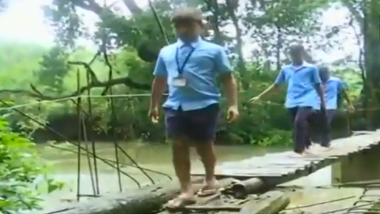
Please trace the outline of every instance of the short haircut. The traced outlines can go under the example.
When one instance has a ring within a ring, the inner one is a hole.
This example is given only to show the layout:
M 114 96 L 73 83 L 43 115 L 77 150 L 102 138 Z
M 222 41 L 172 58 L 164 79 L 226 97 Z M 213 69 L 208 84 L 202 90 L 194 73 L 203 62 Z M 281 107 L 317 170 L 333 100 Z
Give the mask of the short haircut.
M 182 8 L 175 11 L 174 13 L 171 21 L 174 23 L 195 22 L 202 24 L 202 11 L 198 9 L 189 7 L 185 7 L 187 8 Z
M 329 72 L 329 68 L 327 66 L 323 65 L 319 65 L 318 68 L 319 72 L 328 73 Z
M 302 46 L 304 45 L 298 44 L 294 44 L 290 46 L 289 49 L 291 52 L 295 52 L 304 53 L 305 51 L 304 47 Z

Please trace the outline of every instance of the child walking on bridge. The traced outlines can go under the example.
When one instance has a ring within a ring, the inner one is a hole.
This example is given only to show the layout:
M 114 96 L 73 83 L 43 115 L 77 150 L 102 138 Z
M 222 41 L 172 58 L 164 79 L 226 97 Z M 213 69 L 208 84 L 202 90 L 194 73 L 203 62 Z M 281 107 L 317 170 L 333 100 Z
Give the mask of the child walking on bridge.
M 171 141 L 173 154 L 173 163 L 175 171 L 180 183 L 180 196 L 168 202 L 167 207 L 172 208 L 181 207 L 195 202 L 190 176 L 190 164 L 189 149 L 190 145 L 195 145 L 197 151 L 205 168 L 205 185 L 197 195 L 208 195 L 217 193 L 218 189 L 214 174 L 216 159 L 213 145 L 220 108 L 219 104 L 220 94 L 216 84 L 216 77 L 219 77 L 226 90 L 228 105 L 228 121 L 231 122 L 238 118 L 237 87 L 230 63 L 223 47 L 203 40 L 200 35 L 203 30 L 202 17 L 202 12 L 192 8 L 184 8 L 175 12 L 172 21 L 178 37 L 178 41 L 161 49 L 154 71 L 154 79 L 152 85 L 152 92 L 149 116 L 153 122 L 157 123 L 159 115 L 158 110 L 162 95 L 167 85 L 169 89 L 169 96 L 164 104 L 166 129 L 168 137 Z
M 348 111 L 354 111 L 354 108 L 345 89 L 343 82 L 340 78 L 332 76 L 330 74 L 328 67 L 324 66 L 319 66 L 318 68 L 321 80 L 324 87 L 324 94 L 326 105 L 326 111 L 325 113 L 326 119 L 325 123 L 326 127 L 321 130 L 319 128 L 318 138 L 318 142 L 321 147 L 315 147 L 318 149 L 326 150 L 330 148 L 330 143 L 331 139 L 330 132 L 331 123 L 337 111 L 338 107 L 338 97 L 341 95 L 347 103 Z M 319 117 L 320 115 L 315 116 Z
M 291 64 L 283 66 L 274 83 L 259 95 L 251 99 L 250 102 L 255 102 L 276 89 L 284 83 L 288 84 L 286 95 L 286 100 L 285 105 L 291 115 L 293 123 L 293 131 L 294 151 L 296 157 L 301 157 L 308 154 L 308 150 L 311 145 L 311 142 L 309 130 L 309 122 L 316 110 L 321 110 L 323 113 L 326 108 L 323 86 L 319 74 L 317 67 L 304 61 L 304 49 L 302 45 L 292 45 L 289 52 L 292 62 Z

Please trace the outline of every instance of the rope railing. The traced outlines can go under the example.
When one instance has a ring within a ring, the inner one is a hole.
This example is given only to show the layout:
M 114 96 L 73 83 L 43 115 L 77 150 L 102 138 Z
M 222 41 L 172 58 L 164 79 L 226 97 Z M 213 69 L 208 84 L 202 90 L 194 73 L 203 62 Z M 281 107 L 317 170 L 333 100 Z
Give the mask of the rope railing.
M 45 100 L 32 102 L 21 104 L 14 105 L 9 107 L 0 107 L 0 110 L 8 110 L 20 108 L 27 107 L 35 105 L 39 105 L 49 103 L 54 103 L 67 101 L 74 100 L 80 98 L 106 98 L 104 99 L 111 98 L 132 98 L 145 97 L 149 97 L 152 95 L 149 93 L 137 93 L 133 94 L 124 94 L 102 95 L 81 95 L 63 98 L 59 99 L 51 100 Z M 252 104 L 252 106 L 259 104 L 264 104 L 276 106 L 284 106 L 284 104 L 283 103 L 268 101 L 264 101 L 260 100 L 256 103 Z M 373 111 L 380 110 L 380 106 L 375 108 L 357 108 L 352 112 L 365 111 Z M 347 109 L 339 109 L 339 111 L 350 111 Z M 164 96 L 168 96 L 168 94 L 164 94 Z
M 10 107 L 1 107 L 0 110 L 5 110 L 14 109 L 31 106 L 34 105 L 39 105 L 47 103 L 54 103 L 67 101 L 74 100 L 80 98 L 112 98 L 110 97 L 117 98 L 124 98 L 143 97 L 149 97 L 152 95 L 149 93 L 143 93 L 139 94 L 124 94 L 104 95 L 81 95 L 63 98 L 62 99 L 48 100 L 37 101 L 33 102 L 16 105 L 14 105 Z M 164 94 L 165 97 L 168 94 Z

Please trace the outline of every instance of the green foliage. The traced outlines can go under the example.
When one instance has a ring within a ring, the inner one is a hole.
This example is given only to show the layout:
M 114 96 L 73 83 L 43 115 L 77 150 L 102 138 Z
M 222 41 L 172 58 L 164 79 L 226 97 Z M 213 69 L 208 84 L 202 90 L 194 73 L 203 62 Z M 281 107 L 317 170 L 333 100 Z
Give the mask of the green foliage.
M 370 92 L 363 93 L 363 81 L 377 85 L 379 81 L 378 50 L 379 45 L 378 0 L 371 0 L 366 6 L 362 0 L 272 1 L 255 0 L 244 1 L 228 0 L 224 1 L 210 0 L 158 0 L 153 3 L 162 25 L 162 30 L 158 25 L 157 21 L 150 8 L 140 8 L 134 0 L 123 1 L 116 4 L 103 4 L 93 0 L 54 0 L 44 8 L 46 19 L 54 30 L 57 45 L 51 48 L 30 44 L 23 44 L 10 41 L 0 42 L 0 75 L 2 91 L 0 98 L 34 119 L 29 119 L 1 104 L 0 109 L 3 117 L 0 121 L 0 212 L 17 213 L 21 210 L 38 208 L 39 199 L 38 192 L 42 184 L 49 192 L 63 185 L 47 177 L 48 169 L 35 153 L 34 144 L 28 140 L 30 136 L 45 142 L 49 140 L 64 140 L 48 134 L 42 124 L 47 124 L 70 139 L 78 139 L 78 117 L 75 104 L 70 100 L 55 102 L 43 100 L 47 96 L 59 97 L 72 94 L 79 88 L 90 85 L 87 79 L 89 69 L 79 66 L 68 66 L 68 61 L 79 61 L 86 63 L 91 62 L 99 48 L 103 54 L 92 62 L 90 66 L 97 80 L 91 82 L 91 91 L 84 90 L 82 94 L 98 97 L 89 99 L 85 97 L 81 100 L 81 107 L 87 112 L 91 110 L 93 119 L 82 113 L 81 118 L 85 118 L 87 130 L 93 129 L 98 133 L 96 137 L 117 138 L 125 140 L 143 139 L 147 141 L 164 142 L 166 138 L 163 119 L 156 125 L 151 123 L 146 116 L 149 104 L 149 92 L 137 89 L 131 83 L 140 83 L 151 84 L 154 63 L 146 63 L 157 57 L 160 48 L 176 39 L 170 20 L 171 11 L 186 6 L 198 7 L 204 11 L 208 22 L 204 38 L 227 47 L 231 59 L 238 71 L 236 75 L 239 85 L 240 111 L 241 115 L 239 120 L 232 124 L 226 123 L 224 111 L 218 128 L 217 143 L 234 144 L 247 144 L 263 146 L 287 145 L 291 143 L 291 123 L 284 107 L 284 91 L 275 94 L 266 101 L 253 105 L 246 102 L 252 97 L 258 94 L 271 84 L 277 75 L 281 65 L 286 62 L 286 46 L 291 43 L 300 41 L 305 42 L 307 50 L 326 51 L 343 48 L 341 42 L 342 38 L 335 36 L 353 23 L 358 25 L 358 43 L 363 39 L 364 67 L 366 79 L 353 69 L 334 69 L 334 74 L 346 81 L 350 98 L 357 107 L 373 107 L 367 104 Z M 321 12 L 329 8 L 334 3 L 341 7 L 347 7 L 353 21 L 328 28 L 321 21 Z M 371 114 L 361 109 L 353 114 L 339 113 L 333 131 L 344 130 L 349 123 L 352 127 L 363 128 Z M 75 43 L 79 39 L 91 40 L 96 46 L 96 50 L 80 47 Z M 115 105 L 111 105 L 109 97 L 100 97 L 108 93 L 112 93 L 122 97 L 113 99 Z M 349 60 L 344 57 L 331 64 L 347 67 L 345 63 Z M 95 15 L 91 20 L 96 20 L 93 28 L 85 21 L 88 14 Z M 245 46 L 253 44 L 252 52 L 247 58 Z M 4 118 L 8 120 L 12 128 L 29 137 L 12 132 Z M 8 0 L 0 0 L 0 10 L 7 6 Z M 146 60 L 141 57 L 141 47 L 145 47 Z M 43 95 L 31 90 L 32 83 Z M 308 61 L 315 62 L 312 53 L 307 56 Z M 125 16 L 124 11 L 130 11 L 129 15 Z M 364 19 L 363 14 L 368 14 L 368 19 Z M 222 107 L 227 106 L 222 98 Z M 117 79 L 118 84 L 110 84 Z M 112 113 L 115 109 L 116 118 Z M 371 29 L 370 33 L 364 29 Z M 380 92 L 378 98 L 380 104 Z
M 40 68 L 42 69 L 34 72 L 38 77 L 39 84 L 47 87 L 55 92 L 59 94 L 63 92 L 63 79 L 67 74 L 69 70 L 67 63 L 68 58 L 68 54 L 65 52 L 64 48 L 58 46 L 54 46 L 56 47 L 51 48 L 49 52 L 43 56 L 40 62 Z
M 19 134 L 12 132 L 8 124 L 4 119 L 0 118 L 0 213 L 19 213 L 23 210 L 30 210 L 40 208 L 40 202 L 41 200 L 38 193 L 41 186 L 46 186 L 48 191 L 51 192 L 62 187 L 62 183 L 58 183 L 47 176 L 48 169 L 43 160 L 41 160 L 36 152 L 34 143 Z
M 239 83 L 248 85 L 248 90 L 240 89 L 240 108 L 241 117 L 236 123 L 230 124 L 226 123 L 223 114 L 218 130 L 218 143 L 233 144 L 248 144 L 265 146 L 290 144 L 291 139 L 291 124 L 287 111 L 283 108 L 284 98 L 284 91 L 267 98 L 272 102 L 264 102 L 253 105 L 246 103 L 248 99 L 258 94 L 272 83 L 278 72 L 271 70 L 265 70 L 260 63 L 247 63 L 248 72 L 244 77 L 240 76 L 240 72 L 236 72 Z M 126 140 L 142 139 L 147 141 L 164 142 L 165 138 L 164 124 L 162 120 L 158 125 L 152 124 L 146 116 L 149 105 L 149 97 L 146 91 L 137 90 L 123 85 L 113 86 L 113 93 L 123 97 L 114 99 L 117 121 L 113 121 L 111 113 L 112 108 L 107 98 L 91 98 L 93 117 L 98 118 L 94 128 L 99 135 L 108 135 L 103 132 L 112 129 L 116 132 L 117 137 Z M 43 102 L 32 105 L 28 105 L 19 109 L 38 120 L 52 126 L 59 128 L 56 130 L 77 140 L 77 131 L 76 127 L 77 121 L 75 105 L 69 101 L 63 102 Z M 115 71 L 114 78 L 125 76 L 133 76 L 135 81 L 149 83 L 152 78 L 151 72 L 152 64 L 142 62 L 136 55 L 135 49 L 125 48 L 110 58 Z M 341 77 L 347 81 L 352 99 L 358 103 L 361 86 L 361 82 L 359 74 L 352 70 L 338 70 L 334 75 Z M 22 116 L 16 112 L 8 111 L 7 118 L 14 126 L 26 131 L 33 136 L 37 131 L 45 128 L 38 124 Z M 61 94 L 69 94 L 77 88 L 76 67 L 70 67 L 71 70 L 67 70 L 67 74 L 63 76 L 62 81 L 54 87 L 65 89 Z M 102 61 L 98 60 L 92 65 L 100 80 L 108 80 L 108 70 Z M 90 51 L 85 49 L 79 49 L 67 58 L 79 60 L 90 60 L 92 56 Z M 37 101 L 26 96 L 11 96 L 5 98 L 14 100 L 13 106 Z M 39 77 L 29 81 L 40 89 L 43 88 Z M 80 68 L 80 85 L 85 85 L 85 71 Z M 103 88 L 91 90 L 91 95 L 98 96 L 103 92 Z M 82 107 L 88 113 L 88 98 L 83 98 Z M 36 64 L 35 71 L 44 71 L 45 67 L 40 67 L 34 61 L 28 64 Z M 40 57 L 43 62 L 47 57 Z M 345 121 L 345 116 L 339 120 Z M 223 100 L 222 107 L 226 106 Z M 58 92 L 48 91 L 53 94 Z M 146 93 L 147 96 L 139 96 Z M 12 78 L 13 74 L 7 77 Z M 336 128 L 342 129 L 342 126 Z
M 29 84 L 33 84 L 45 95 L 56 96 L 70 94 L 80 87 L 87 85 L 86 70 L 79 66 L 67 66 L 66 61 L 71 60 L 88 62 L 93 58 L 94 50 L 77 47 L 75 43 L 78 38 L 91 40 L 102 49 L 106 48 L 111 69 L 105 64 L 105 58 L 99 57 L 90 66 L 101 83 L 108 83 L 112 69 L 112 79 L 128 77 L 135 82 L 150 84 L 154 63 L 146 63 L 137 56 L 136 49 L 144 45 L 157 54 L 160 48 L 167 44 L 160 30 L 165 32 L 169 42 L 175 41 L 175 35 L 170 22 L 170 15 L 174 9 L 189 5 L 200 8 L 207 14 L 208 26 L 206 39 L 225 45 L 228 49 L 233 62 L 239 70 L 236 74 L 240 88 L 241 119 L 233 124 L 226 124 L 223 117 L 219 126 L 218 141 L 226 144 L 284 145 L 289 143 L 291 125 L 286 111 L 283 107 L 284 92 L 271 96 L 270 101 L 252 105 L 247 103 L 248 99 L 258 94 L 272 83 L 281 65 L 286 62 L 286 45 L 295 41 L 308 41 L 307 45 L 315 49 L 327 51 L 331 47 L 339 49 L 339 44 L 333 39 L 342 26 L 334 27 L 331 32 L 320 32 L 324 24 L 320 22 L 321 12 L 337 1 L 324 0 L 311 2 L 305 1 L 247 1 L 243 4 L 235 1 L 200 0 L 196 1 L 172 0 L 162 0 L 154 1 L 154 5 L 162 25 L 162 30 L 157 26 L 157 22 L 150 8 L 139 8 L 133 0 L 111 5 L 97 3 L 96 1 L 71 0 L 65 1 L 54 0 L 51 5 L 45 7 L 46 18 L 55 30 L 58 47 L 50 49 L 40 47 L 12 49 L 6 55 L 13 56 L 31 50 L 35 51 L 22 66 L 15 59 L 24 61 L 24 57 L 13 57 L 4 64 L 0 64 L 0 70 L 16 70 L 17 77 L 0 71 L 0 78 L 4 79 L 3 88 L 18 89 L 29 89 Z M 98 131 L 99 136 L 110 135 L 107 131 L 114 131 L 119 138 L 127 140 L 139 138 L 152 141 L 165 141 L 163 122 L 155 126 L 145 117 L 149 103 L 149 96 L 137 96 L 149 92 L 136 89 L 126 82 L 121 82 L 112 87 L 112 93 L 126 96 L 114 99 L 117 118 L 111 116 L 112 108 L 108 98 L 91 98 L 92 113 L 96 120 L 96 124 L 88 124 Z M 56 103 L 48 102 L 24 107 L 20 109 L 65 133 L 68 129 L 72 138 L 78 138 L 72 133 L 78 130 L 72 126 L 78 123 L 75 105 L 70 101 Z M 361 105 L 362 78 L 355 71 L 347 69 L 341 69 L 335 73 L 348 82 L 350 95 L 356 104 Z M 16 113 L 9 112 L 8 119 L 18 128 L 34 133 L 43 127 L 23 117 Z M 90 31 L 79 11 L 86 11 L 96 15 L 95 32 Z M 14 101 L 15 105 L 36 101 L 28 96 L 17 96 L 10 94 L 4 98 Z M 244 46 L 251 43 L 257 45 L 249 58 L 243 56 Z M 105 87 L 97 87 L 90 90 L 90 95 L 99 97 L 104 91 Z M 82 107 L 88 112 L 89 99 L 82 99 Z M 125 8 L 131 12 L 130 16 L 119 15 Z M 226 30 L 232 28 L 236 31 L 236 35 Z M 79 74 L 79 87 L 77 81 L 77 70 Z M 359 13 L 362 8 L 354 7 Z M 360 112 L 353 118 L 360 118 Z M 310 54 L 308 60 L 314 61 Z M 349 3 L 342 1 L 343 6 Z M 345 121 L 346 117 L 339 120 Z

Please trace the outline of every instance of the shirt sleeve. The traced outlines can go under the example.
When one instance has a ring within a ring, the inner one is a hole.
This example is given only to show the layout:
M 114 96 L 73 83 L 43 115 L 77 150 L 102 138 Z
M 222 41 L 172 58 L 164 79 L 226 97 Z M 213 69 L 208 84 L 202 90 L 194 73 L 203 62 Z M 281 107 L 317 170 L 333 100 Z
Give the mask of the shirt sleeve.
M 285 73 L 283 68 L 282 68 L 276 78 L 274 84 L 276 85 L 280 85 L 284 83 L 285 81 Z
M 347 89 L 348 86 L 347 85 L 345 82 L 339 79 L 337 85 L 338 83 L 338 90 L 341 91 L 345 89 Z
M 168 74 L 165 63 L 162 56 L 162 49 L 160 52 L 157 60 L 156 63 L 154 70 L 153 75 L 159 77 L 167 77 Z
M 312 66 L 311 75 L 311 82 L 314 84 L 320 84 L 321 82 L 321 80 L 318 69 L 315 65 L 313 68 Z
M 232 67 L 229 59 L 228 58 L 227 54 L 223 47 L 219 47 L 221 48 L 218 48 L 216 53 L 215 56 L 215 64 L 217 73 L 222 74 L 227 73 L 231 73 L 232 71 Z

